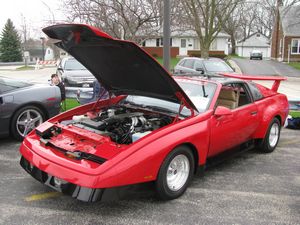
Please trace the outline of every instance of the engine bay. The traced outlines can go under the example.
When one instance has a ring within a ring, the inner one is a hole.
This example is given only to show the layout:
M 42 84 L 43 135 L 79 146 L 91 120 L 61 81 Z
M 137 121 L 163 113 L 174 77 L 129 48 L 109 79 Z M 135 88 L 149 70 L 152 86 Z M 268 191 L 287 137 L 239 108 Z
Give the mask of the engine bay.
M 97 112 L 88 112 L 82 115 L 73 116 L 72 120 L 61 121 L 61 124 L 70 126 L 70 125 L 102 135 L 109 136 L 112 141 L 119 144 L 130 144 L 150 133 L 173 122 L 173 117 L 166 115 L 161 114 L 154 112 L 145 111 L 141 111 L 123 106 L 117 105 L 119 106 L 111 106 L 108 108 L 104 108 Z

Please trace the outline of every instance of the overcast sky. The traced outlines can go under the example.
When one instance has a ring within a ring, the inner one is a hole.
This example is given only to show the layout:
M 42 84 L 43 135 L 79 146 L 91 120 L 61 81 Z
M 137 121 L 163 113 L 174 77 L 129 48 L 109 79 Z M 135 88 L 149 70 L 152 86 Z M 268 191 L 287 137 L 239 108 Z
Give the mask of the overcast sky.
M 30 27 L 30 36 L 38 38 L 42 35 L 41 28 L 45 26 L 54 18 L 56 20 L 65 20 L 64 14 L 60 11 L 60 7 L 61 1 L 59 0 L 0 0 L 1 5 L 0 10 L 0 32 L 1 34 L 8 17 L 12 20 L 15 26 L 19 30 L 21 30 L 22 20 L 22 14 L 25 19 L 27 26 Z

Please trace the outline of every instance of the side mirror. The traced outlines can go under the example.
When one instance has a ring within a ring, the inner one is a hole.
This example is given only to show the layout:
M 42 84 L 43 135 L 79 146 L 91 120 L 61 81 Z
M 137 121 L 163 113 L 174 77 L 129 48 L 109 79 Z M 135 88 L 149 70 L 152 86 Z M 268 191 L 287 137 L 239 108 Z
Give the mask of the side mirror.
M 59 67 L 57 69 L 58 71 L 62 71 L 63 73 L 63 68 Z
M 200 74 L 204 74 L 204 69 L 202 68 L 196 68 L 196 71 L 200 72 Z
M 222 106 L 218 106 L 215 111 L 214 114 L 217 118 L 218 117 L 232 115 L 232 113 L 230 109 L 226 107 Z

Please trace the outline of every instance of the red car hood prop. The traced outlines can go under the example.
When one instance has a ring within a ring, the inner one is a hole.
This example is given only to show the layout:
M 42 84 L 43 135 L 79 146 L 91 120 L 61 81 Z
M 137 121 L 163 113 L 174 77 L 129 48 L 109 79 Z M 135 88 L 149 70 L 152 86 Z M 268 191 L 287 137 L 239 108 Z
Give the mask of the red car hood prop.
M 73 24 L 62 24 L 44 28 L 43 32 L 53 39 L 60 40 L 55 44 L 64 50 L 74 57 L 86 67 L 108 91 L 117 95 L 127 94 L 134 95 L 139 95 L 157 98 L 179 103 L 183 101 L 188 108 L 193 109 L 197 111 L 197 109 L 191 101 L 167 71 L 155 60 L 133 42 L 114 39 L 107 34 L 96 28 L 87 25 Z M 177 96 L 179 91 L 181 99 Z

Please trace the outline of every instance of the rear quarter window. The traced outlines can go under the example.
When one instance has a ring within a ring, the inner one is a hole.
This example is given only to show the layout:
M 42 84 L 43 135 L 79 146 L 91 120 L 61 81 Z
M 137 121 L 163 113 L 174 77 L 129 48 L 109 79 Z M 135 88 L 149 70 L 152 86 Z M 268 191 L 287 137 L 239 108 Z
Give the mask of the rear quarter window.
M 263 97 L 263 96 L 257 87 L 255 83 L 251 82 L 249 82 L 248 85 L 249 88 L 254 100 L 256 101 L 262 99 Z
M 183 65 L 184 67 L 188 68 L 193 69 L 194 65 L 194 60 L 190 59 L 186 59 Z

